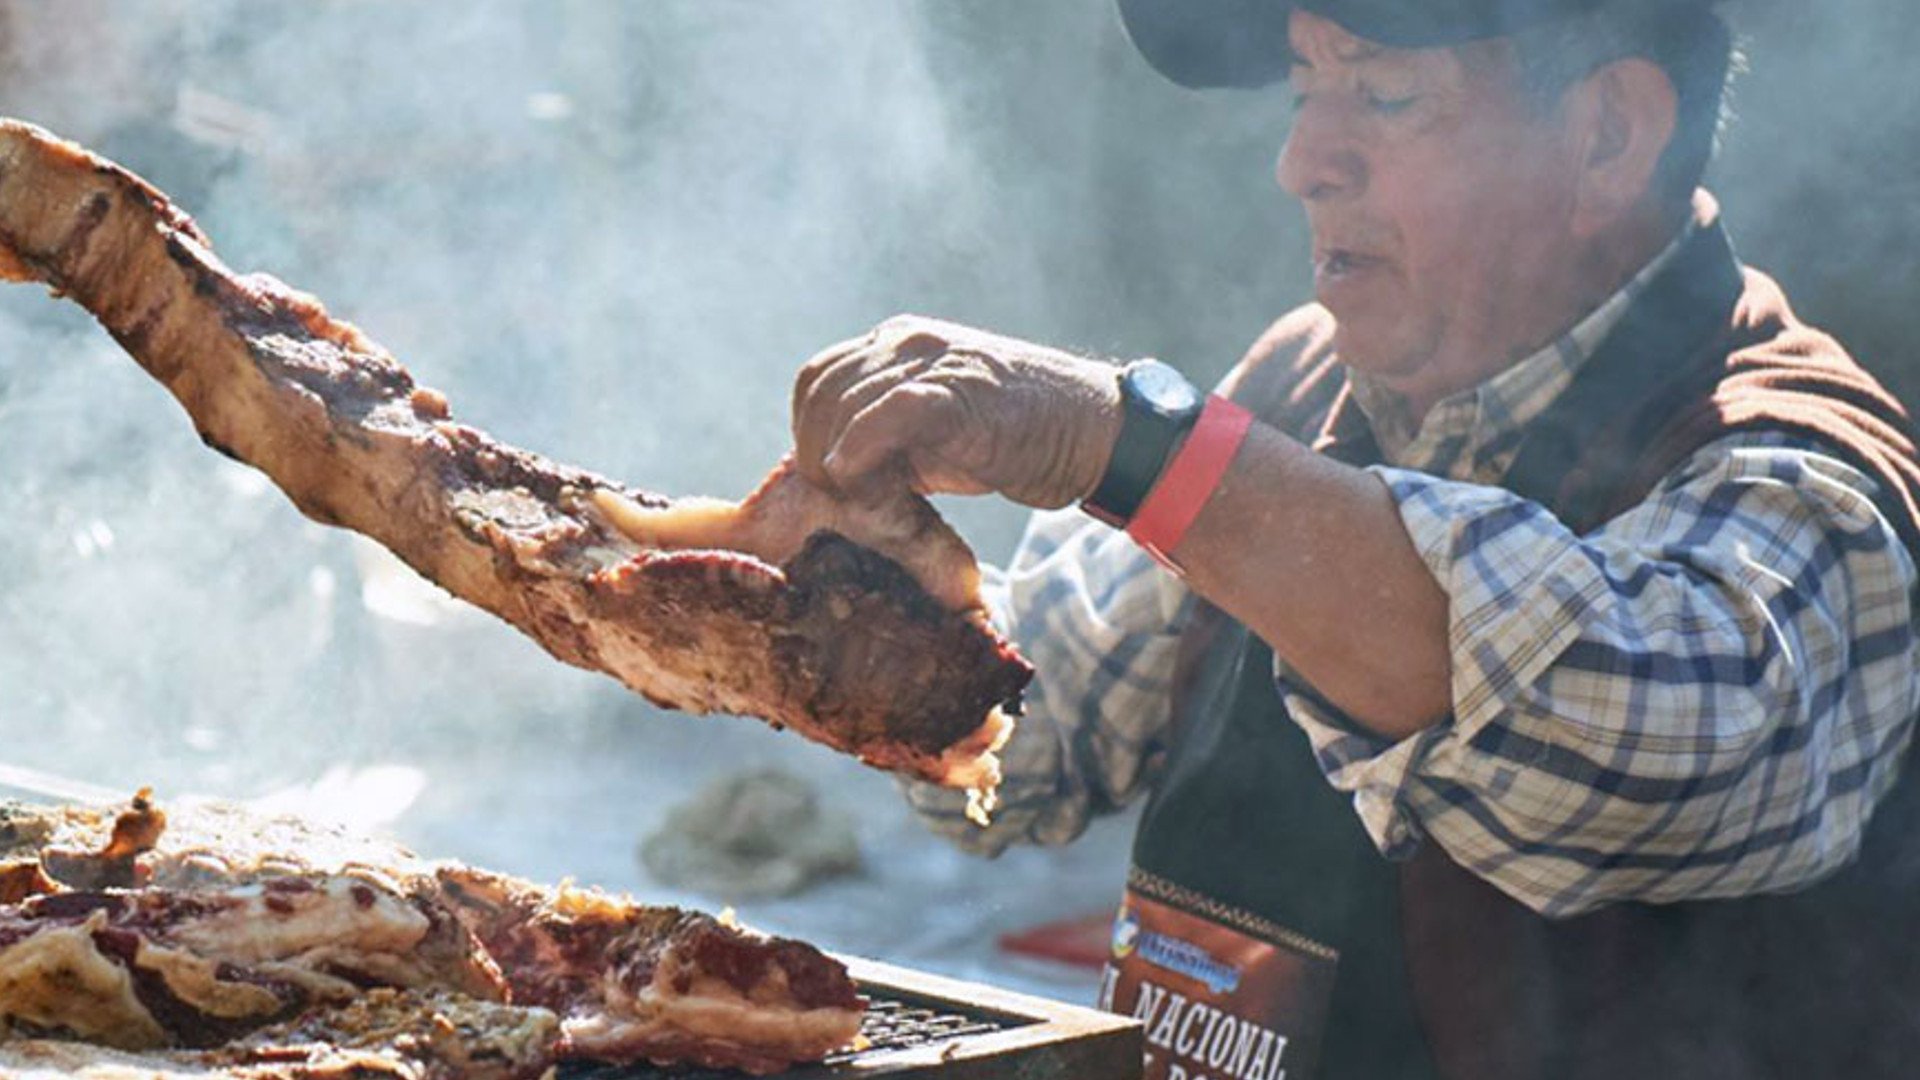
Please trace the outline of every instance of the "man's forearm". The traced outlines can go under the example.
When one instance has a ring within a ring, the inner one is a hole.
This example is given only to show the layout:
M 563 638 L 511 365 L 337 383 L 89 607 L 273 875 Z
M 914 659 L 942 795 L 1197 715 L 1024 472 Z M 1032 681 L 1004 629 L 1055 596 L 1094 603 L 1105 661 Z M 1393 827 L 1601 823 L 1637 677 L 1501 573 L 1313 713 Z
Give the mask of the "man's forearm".
M 1193 589 L 1250 627 L 1321 694 L 1369 731 L 1394 739 L 1406 737 L 1437 722 L 1450 708 L 1447 600 L 1406 533 L 1388 488 L 1372 474 L 1324 458 L 1270 427 L 1256 423 L 1224 479 L 1174 553 Z

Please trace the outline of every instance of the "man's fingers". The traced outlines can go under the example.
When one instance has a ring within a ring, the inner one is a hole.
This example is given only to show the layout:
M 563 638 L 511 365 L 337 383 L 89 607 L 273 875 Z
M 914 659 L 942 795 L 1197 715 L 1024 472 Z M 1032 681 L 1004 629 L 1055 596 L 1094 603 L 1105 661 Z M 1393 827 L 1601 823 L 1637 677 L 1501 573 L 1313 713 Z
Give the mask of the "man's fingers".
M 947 389 L 923 383 L 907 382 L 892 387 L 854 415 L 832 446 L 824 461 L 825 470 L 835 487 L 852 491 L 864 487 L 863 481 L 881 471 L 899 453 L 921 447 L 937 447 L 952 435 L 957 414 L 954 399 Z
M 882 397 L 896 388 L 916 381 L 934 362 L 930 359 L 909 359 L 896 357 L 890 364 L 860 376 L 858 380 L 838 393 L 824 444 L 829 451 L 837 444 L 853 421 Z
M 846 352 L 823 361 L 806 373 L 806 386 L 796 385 L 793 422 L 796 464 L 804 477 L 821 486 L 831 486 L 821 463 L 850 415 L 843 397 L 848 389 L 866 378 L 870 370 L 883 362 L 862 348 Z
M 819 352 L 804 363 L 796 375 L 791 402 L 794 419 L 798 420 L 803 402 L 810 396 L 816 384 L 822 375 L 845 358 L 861 349 L 872 341 L 872 334 L 863 337 L 842 341 Z
M 947 342 L 922 324 L 938 325 L 916 316 L 896 315 L 863 335 L 834 344 L 816 354 L 803 364 L 796 376 L 792 396 L 792 409 L 796 420 L 806 400 L 813 396 L 820 381 L 829 373 L 844 366 L 844 362 L 858 354 L 886 353 L 908 359 L 935 354 L 945 349 Z
M 1031 506 L 1061 506 L 1083 495 L 1098 467 L 1094 456 L 1110 451 L 1117 390 L 1109 368 L 1053 349 L 929 319 L 901 316 L 882 323 L 866 337 L 825 350 L 806 365 L 796 380 L 793 403 L 796 466 L 813 483 L 858 498 L 909 486 L 926 492 L 998 492 Z
M 833 346 L 808 361 L 796 378 L 792 406 L 796 466 L 807 479 L 822 486 L 836 486 L 823 461 L 856 416 L 897 385 L 907 382 L 933 365 L 948 347 L 946 338 L 923 327 L 923 320 L 897 316 L 863 337 Z

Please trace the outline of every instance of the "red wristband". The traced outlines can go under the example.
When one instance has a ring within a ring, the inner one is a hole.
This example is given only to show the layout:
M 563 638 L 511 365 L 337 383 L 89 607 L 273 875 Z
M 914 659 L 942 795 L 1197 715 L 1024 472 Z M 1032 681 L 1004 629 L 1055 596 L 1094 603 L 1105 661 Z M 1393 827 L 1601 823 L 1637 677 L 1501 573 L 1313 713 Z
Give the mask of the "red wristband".
M 1249 431 L 1253 418 L 1247 409 L 1217 395 L 1209 397 L 1194 428 L 1144 499 L 1126 529 L 1130 536 L 1165 565 L 1180 570 L 1170 557 L 1221 481 Z

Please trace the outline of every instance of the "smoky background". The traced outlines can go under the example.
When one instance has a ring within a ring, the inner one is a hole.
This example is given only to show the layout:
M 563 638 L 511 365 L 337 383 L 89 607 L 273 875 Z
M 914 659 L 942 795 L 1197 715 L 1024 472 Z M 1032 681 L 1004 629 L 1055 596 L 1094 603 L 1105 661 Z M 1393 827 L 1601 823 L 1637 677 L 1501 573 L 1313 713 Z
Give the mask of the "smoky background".
M 365 329 L 452 401 L 456 416 L 514 444 L 669 494 L 744 495 L 786 450 L 790 376 L 811 353 L 901 310 L 940 315 L 1102 356 L 1168 358 L 1201 382 L 1219 377 L 1269 321 L 1310 293 L 1303 222 L 1270 178 L 1289 112 L 1285 90 L 1195 95 L 1164 84 L 1132 53 L 1106 0 L 314 0 L 0 0 L 0 112 L 40 123 L 139 171 L 196 216 L 230 266 L 278 275 Z M 745 906 L 747 920 L 844 950 L 1088 1001 L 1094 978 L 995 955 L 994 933 L 1110 905 L 1126 869 L 1127 821 L 1102 823 L 1074 847 L 981 863 L 948 850 L 913 824 L 887 779 L 752 721 L 663 714 L 604 678 L 564 668 L 503 624 L 449 601 L 364 540 L 307 522 L 260 476 L 205 450 L 176 406 L 80 310 L 25 287 L 0 291 L 0 761 L 110 788 L 250 798 L 392 832 L 425 852 L 713 907 L 731 897 L 683 895 L 649 880 L 633 849 L 673 805 L 716 776 L 772 764 L 804 775 L 856 819 L 867 870 L 795 898 Z M 1709 174 L 1743 258 L 1779 276 L 1806 318 L 1835 332 L 1910 402 L 1920 390 L 1911 342 L 1920 320 L 1920 83 L 1911 70 L 1920 35 L 1901 0 L 1806 4 L 1736 0 L 1725 5 L 1752 56 L 1723 154 Z M 942 507 L 989 562 L 1010 554 L 1024 515 L 994 500 L 954 500 Z

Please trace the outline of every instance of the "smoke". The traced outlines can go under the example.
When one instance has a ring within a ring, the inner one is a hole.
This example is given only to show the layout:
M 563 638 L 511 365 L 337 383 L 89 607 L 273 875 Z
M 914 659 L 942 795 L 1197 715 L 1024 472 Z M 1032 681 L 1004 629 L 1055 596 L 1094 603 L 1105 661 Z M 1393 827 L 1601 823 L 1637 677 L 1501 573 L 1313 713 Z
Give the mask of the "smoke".
M 1096 354 L 1165 356 L 1204 381 L 1222 373 L 1269 320 L 1308 293 L 1301 221 L 1269 179 L 1286 120 L 1285 93 L 1194 95 L 1161 84 L 1130 51 L 1105 0 L 567 0 L 251 3 L 240 0 L 0 0 L 0 112 L 41 122 L 142 172 L 193 212 L 232 266 L 273 272 L 363 327 L 452 400 L 456 415 L 511 442 L 663 492 L 742 495 L 787 448 L 787 386 L 807 356 L 900 310 L 940 315 Z M 861 804 L 869 840 L 905 845 L 913 834 L 884 779 L 752 723 L 661 715 L 605 679 L 569 671 L 492 619 L 445 602 L 363 541 L 304 521 L 256 475 L 203 449 L 175 405 L 74 308 L 17 287 L 0 292 L 0 737 L 8 761 L 112 785 L 254 797 L 326 779 L 338 764 L 418 768 L 427 784 L 403 830 L 422 847 L 529 873 L 633 884 L 630 846 L 668 800 L 722 769 L 767 762 L 810 771 Z M 1897 0 L 1810 7 L 1731 4 L 1752 38 L 1739 122 L 1713 174 L 1745 257 L 1780 271 L 1804 312 L 1860 342 L 1867 362 L 1912 392 L 1910 301 L 1916 279 L 1915 82 L 1905 74 L 1916 33 Z M 943 504 L 987 558 L 1006 557 L 1022 515 L 990 500 Z M 988 879 L 894 853 L 880 871 L 993 906 Z M 1120 871 L 1120 832 L 1086 860 L 1093 891 L 1050 885 L 1054 905 L 1100 904 Z M 867 923 L 845 925 L 846 944 L 910 958 Z M 995 871 L 1004 884 L 1068 870 L 1019 857 Z
M 1221 371 L 1301 282 L 1270 247 L 1242 240 L 1286 227 L 1265 177 L 1274 121 L 1244 113 L 1205 125 L 1212 103 L 1166 91 L 1130 52 L 1104 0 L 1059 3 L 856 0 L 452 3 L 16 0 L 1 3 L 0 112 L 33 120 L 121 161 L 176 197 L 236 269 L 271 271 L 364 328 L 452 401 L 456 416 L 519 445 L 668 494 L 744 495 L 786 450 L 791 374 L 813 352 L 902 310 L 941 315 L 1096 353 L 1167 355 L 1207 378 Z M 828 942 L 946 968 L 1001 929 L 1107 902 L 1117 887 L 1123 830 L 1063 858 L 1019 855 L 978 876 L 917 830 L 885 778 L 754 722 L 664 715 L 604 678 L 568 670 L 492 618 L 447 602 L 370 544 L 305 521 L 258 475 L 205 450 L 172 400 L 72 306 L 20 287 L 0 294 L 0 708 L 6 762 L 130 791 L 138 784 L 384 818 L 417 847 L 531 875 L 648 889 L 631 850 L 672 801 L 724 770 L 771 764 L 812 774 L 859 814 L 877 880 L 844 884 L 832 904 L 754 912 Z M 974 499 L 945 505 L 986 558 L 1006 557 L 1023 515 Z M 1046 879 L 1048 900 L 1011 902 Z
M 1747 0 L 1729 0 L 1725 11 L 1748 37 L 1753 72 L 1742 80 L 1736 99 L 1738 117 L 1725 151 L 1710 176 L 1727 212 L 1736 245 L 1745 260 L 1779 277 L 1803 318 L 1832 332 L 1910 406 L 1920 403 L 1920 363 L 1914 352 L 1914 297 L 1920 294 L 1920 123 L 1920 82 L 1912 74 L 1920 33 L 1909 6 L 1889 0 L 1857 0 L 1814 6 Z

